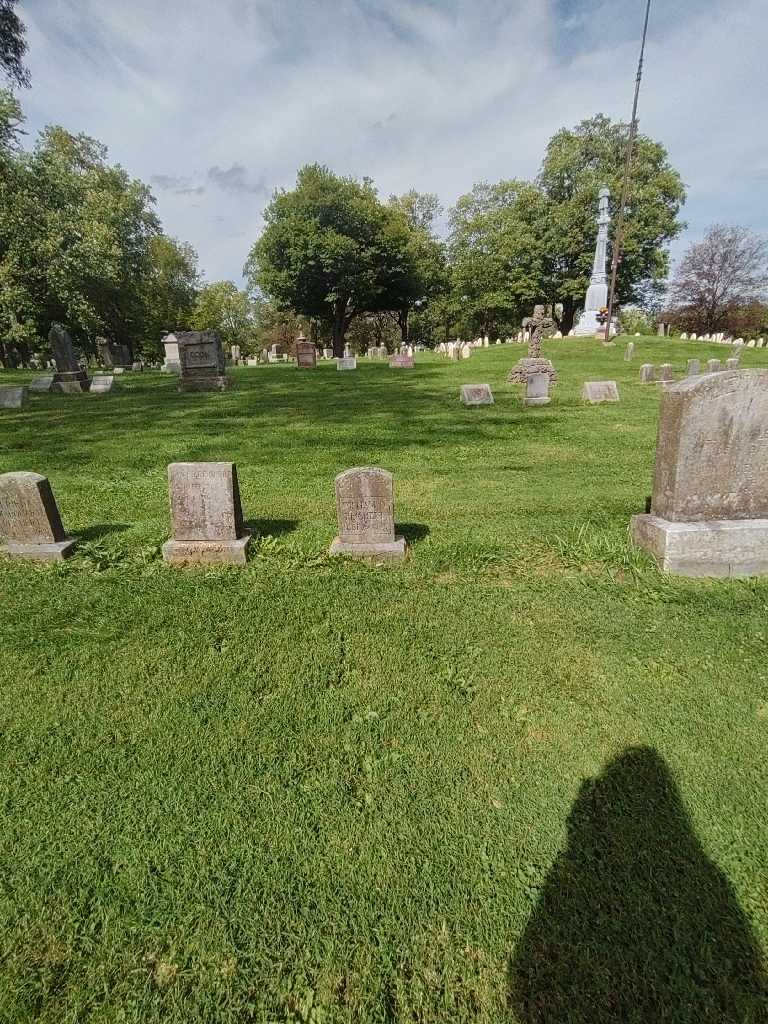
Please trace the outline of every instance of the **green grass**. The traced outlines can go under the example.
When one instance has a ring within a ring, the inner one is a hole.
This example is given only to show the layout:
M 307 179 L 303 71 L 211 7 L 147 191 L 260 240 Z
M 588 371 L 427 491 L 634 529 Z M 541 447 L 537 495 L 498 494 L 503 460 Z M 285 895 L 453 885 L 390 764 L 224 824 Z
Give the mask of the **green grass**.
M 641 337 L 633 363 L 589 340 L 546 343 L 561 377 L 549 407 L 522 410 L 519 388 L 503 382 L 521 346 L 492 347 L 456 364 L 423 354 L 411 372 L 361 360 L 356 374 L 278 366 L 232 371 L 237 387 L 226 395 L 177 395 L 174 379 L 152 373 L 125 375 L 109 396 L 32 396 L 29 411 L 0 413 L 0 471 L 29 469 L 49 475 L 67 530 L 82 537 L 79 556 L 58 567 L 3 562 L 0 571 L 0 1019 L 4 1022 L 498 1022 L 765 1022 L 768 1018 L 765 952 L 768 946 L 768 581 L 693 582 L 663 576 L 628 543 L 627 524 L 650 492 L 659 390 L 637 384 L 640 363 L 670 361 L 680 373 L 688 356 L 727 356 L 725 347 Z M 158 557 L 169 530 L 166 463 L 222 458 L 238 465 L 245 517 L 260 534 L 247 569 L 171 570 Z M 385 569 L 325 558 L 335 530 L 333 475 L 361 463 L 383 466 L 395 474 L 396 517 L 412 544 L 407 564 Z M 579 400 L 583 380 L 616 378 L 622 403 L 588 407 Z M 458 401 L 459 384 L 486 381 L 492 385 L 497 405 L 466 410 Z M 768 365 L 768 352 L 745 350 L 743 366 Z M 0 384 L 30 377 L 20 372 L 0 375 Z

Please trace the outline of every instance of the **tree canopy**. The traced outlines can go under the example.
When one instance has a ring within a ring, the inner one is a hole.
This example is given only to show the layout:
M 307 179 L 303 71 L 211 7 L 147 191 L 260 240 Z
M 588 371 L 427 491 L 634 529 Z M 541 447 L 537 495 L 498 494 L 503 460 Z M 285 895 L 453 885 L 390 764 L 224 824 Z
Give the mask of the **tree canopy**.
M 23 62 L 27 49 L 24 25 L 15 10 L 17 0 L 0 0 L 0 71 L 10 84 L 20 86 L 29 86 L 30 82 L 29 73 Z

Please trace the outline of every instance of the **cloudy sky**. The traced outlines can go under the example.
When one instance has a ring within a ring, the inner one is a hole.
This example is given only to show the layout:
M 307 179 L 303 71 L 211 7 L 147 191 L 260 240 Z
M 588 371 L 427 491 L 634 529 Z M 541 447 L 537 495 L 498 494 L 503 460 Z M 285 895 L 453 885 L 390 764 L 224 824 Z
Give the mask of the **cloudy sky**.
M 628 120 L 645 0 L 212 0 L 21 0 L 20 12 L 27 25 L 33 88 L 21 96 L 32 132 L 50 122 L 92 135 L 108 145 L 112 159 L 151 184 L 166 231 L 195 245 L 208 280 L 239 277 L 248 250 L 260 231 L 262 209 L 274 188 L 293 184 L 298 166 L 317 160 L 344 174 L 372 176 L 383 196 L 413 188 L 436 192 L 446 207 L 479 180 L 534 176 L 550 135 L 597 112 Z M 686 243 L 715 221 L 742 223 L 768 235 L 768 135 L 765 130 L 765 55 L 768 50 L 767 0 L 653 0 L 640 109 L 641 130 L 664 143 L 688 187 Z

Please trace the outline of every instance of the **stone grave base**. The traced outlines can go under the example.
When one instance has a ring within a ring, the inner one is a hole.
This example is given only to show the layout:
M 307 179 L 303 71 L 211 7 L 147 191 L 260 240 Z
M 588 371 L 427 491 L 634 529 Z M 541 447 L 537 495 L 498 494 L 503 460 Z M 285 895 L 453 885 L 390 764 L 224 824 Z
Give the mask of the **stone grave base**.
M 247 547 L 251 539 L 251 534 L 246 534 L 242 537 L 231 541 L 213 541 L 191 540 L 187 541 L 169 540 L 162 545 L 163 561 L 174 565 L 211 564 L 244 566 L 247 561 Z
M 378 561 L 400 562 L 404 560 L 406 555 L 406 542 L 404 537 L 399 536 L 392 542 L 377 542 L 355 543 L 344 541 L 339 537 L 335 538 L 329 548 L 329 555 L 334 556 L 341 555 L 354 558 Z
M 78 372 L 57 372 L 54 377 L 50 390 L 55 393 L 68 394 L 78 394 L 89 390 L 91 381 L 83 370 Z
M 230 386 L 230 380 L 225 376 L 203 377 L 189 377 L 182 375 L 179 380 L 178 385 L 178 391 L 183 392 L 193 392 L 226 391 Z
M 0 552 L 12 558 L 25 559 L 31 559 L 49 562 L 62 561 L 72 555 L 77 542 L 76 538 L 68 538 L 63 541 L 38 544 L 32 543 L 19 543 L 11 542 L 0 548 Z
M 631 533 L 633 543 L 652 554 L 663 571 L 690 577 L 730 577 L 768 574 L 768 519 L 724 520 L 713 520 L 697 522 L 672 522 L 650 514 L 632 516 Z
M 507 376 L 507 383 L 517 383 L 526 384 L 529 376 L 538 373 L 544 373 L 548 374 L 551 386 L 557 383 L 557 374 L 551 361 L 544 358 L 527 357 L 521 359 L 512 367 Z
M 532 398 L 528 398 L 523 396 L 523 406 L 542 406 L 550 403 L 551 399 L 549 396 L 536 397 Z

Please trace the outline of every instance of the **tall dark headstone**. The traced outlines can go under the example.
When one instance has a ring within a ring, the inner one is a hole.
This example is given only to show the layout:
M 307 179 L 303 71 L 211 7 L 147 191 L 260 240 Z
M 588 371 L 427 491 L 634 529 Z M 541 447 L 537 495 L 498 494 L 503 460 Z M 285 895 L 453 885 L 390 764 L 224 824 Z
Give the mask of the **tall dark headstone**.
M 219 337 L 215 331 L 190 331 L 188 332 L 176 332 L 175 336 L 178 346 L 180 366 L 179 391 L 223 391 L 230 385 L 225 373 L 225 357 Z
M 51 390 L 55 392 L 70 394 L 79 393 L 89 390 L 90 382 L 85 371 L 81 369 L 78 357 L 69 334 L 64 326 L 54 323 L 49 333 L 49 341 L 52 347 L 56 370 Z

